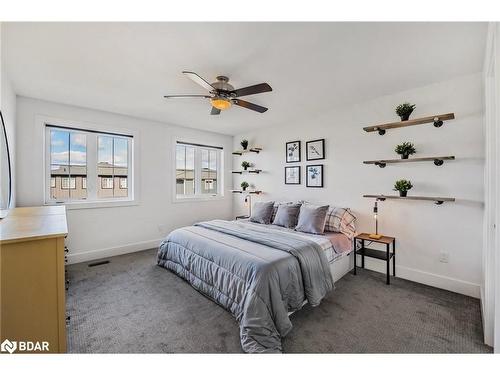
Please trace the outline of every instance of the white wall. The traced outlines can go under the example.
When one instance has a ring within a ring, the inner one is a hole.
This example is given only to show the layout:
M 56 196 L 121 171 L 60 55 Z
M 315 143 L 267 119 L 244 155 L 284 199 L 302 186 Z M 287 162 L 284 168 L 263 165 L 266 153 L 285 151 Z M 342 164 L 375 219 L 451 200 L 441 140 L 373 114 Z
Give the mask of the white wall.
M 16 96 L 12 87 L 8 72 L 6 71 L 5 64 L 1 63 L 4 55 L 1 30 L 4 24 L 0 23 L 0 108 L 2 111 L 6 128 L 7 138 L 9 144 L 11 165 L 12 187 L 11 207 L 15 207 L 16 199 L 15 189 L 16 183 Z
M 244 178 L 266 193 L 257 199 L 268 200 L 293 200 L 304 199 L 314 202 L 350 207 L 358 215 L 358 231 L 373 231 L 372 207 L 373 199 L 362 198 L 362 194 L 391 194 L 394 181 L 400 178 L 410 179 L 415 187 L 409 194 L 457 197 L 457 202 L 435 206 L 432 202 L 418 201 L 386 201 L 379 204 L 379 227 L 381 232 L 397 237 L 397 276 L 477 297 L 481 278 L 481 261 L 483 206 L 483 174 L 484 158 L 482 86 L 481 74 L 477 74 L 382 97 L 347 108 L 325 110 L 315 116 L 304 117 L 288 123 L 235 136 L 233 144 L 236 148 L 242 138 L 247 138 L 251 145 L 263 146 L 262 153 L 235 157 L 233 167 L 237 169 L 244 158 L 255 162 L 257 167 L 265 171 L 259 175 L 244 176 L 234 175 L 234 187 Z M 389 131 L 383 136 L 362 131 L 362 127 L 395 120 L 394 106 L 407 100 L 418 105 L 412 117 L 451 112 L 457 117 L 437 130 L 431 124 Z M 395 145 L 403 141 L 410 141 L 416 144 L 418 156 L 455 155 L 457 159 L 437 168 L 431 163 L 389 165 L 383 169 L 361 163 L 365 160 L 398 157 L 393 151 Z M 305 141 L 326 138 L 326 160 L 317 162 L 325 165 L 325 188 L 305 188 L 305 165 L 312 164 L 305 161 Z M 302 140 L 302 186 L 284 185 L 285 141 Z M 235 195 L 234 214 L 246 213 L 241 196 Z M 368 260 L 368 267 L 383 271 L 384 263 Z M 439 263 L 440 251 L 449 253 L 449 263 Z
M 44 155 L 41 126 L 35 119 L 40 115 L 53 117 L 67 121 L 68 125 L 73 121 L 127 129 L 138 132 L 137 156 L 139 160 L 138 171 L 140 175 L 139 204 L 135 206 L 68 210 L 70 262 L 76 262 L 153 247 L 173 229 L 202 220 L 217 218 L 227 219 L 231 217 L 232 207 L 232 197 L 226 194 L 224 199 L 214 201 L 173 203 L 173 168 L 172 147 L 173 139 L 177 137 L 190 141 L 196 140 L 200 143 L 223 146 L 225 151 L 225 165 L 231 165 L 232 137 L 218 134 L 171 126 L 161 123 L 104 112 L 22 97 L 17 98 L 18 133 L 17 138 L 18 171 L 17 200 L 18 206 L 40 205 L 44 203 Z M 229 170 L 224 178 L 227 189 L 231 184 L 231 176 Z

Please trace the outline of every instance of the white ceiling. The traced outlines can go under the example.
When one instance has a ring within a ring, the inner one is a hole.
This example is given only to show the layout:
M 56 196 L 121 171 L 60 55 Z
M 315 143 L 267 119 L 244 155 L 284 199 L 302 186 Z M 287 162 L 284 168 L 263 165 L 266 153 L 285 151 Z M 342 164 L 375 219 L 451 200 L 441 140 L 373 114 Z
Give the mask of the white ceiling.
M 343 106 L 379 96 L 450 79 L 457 76 L 481 71 L 487 24 L 479 23 L 6 23 L 2 32 L 5 63 L 17 94 L 37 98 L 135 116 L 167 123 L 229 134 L 235 134 L 259 127 L 270 126 L 297 118 L 306 118 L 327 107 Z M 274 87 L 272 92 L 249 96 L 243 99 L 271 108 L 263 114 L 236 107 L 217 116 L 209 116 L 210 104 L 203 99 L 165 100 L 163 94 L 204 94 L 204 90 L 182 75 L 181 70 L 193 70 L 212 83 L 219 74 L 229 75 L 231 84 L 237 88 L 264 82 Z

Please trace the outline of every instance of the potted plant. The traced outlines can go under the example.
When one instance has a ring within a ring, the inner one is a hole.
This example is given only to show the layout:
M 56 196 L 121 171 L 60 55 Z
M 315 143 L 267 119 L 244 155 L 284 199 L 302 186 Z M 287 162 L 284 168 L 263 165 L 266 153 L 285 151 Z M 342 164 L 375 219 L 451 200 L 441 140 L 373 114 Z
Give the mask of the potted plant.
M 246 190 L 249 186 L 249 184 L 245 181 L 243 181 L 240 186 L 241 186 L 242 190 L 245 191 L 246 191 Z
M 403 143 L 396 146 L 395 151 L 397 154 L 401 155 L 401 159 L 408 159 L 409 156 L 416 153 L 416 150 L 412 142 L 403 142 Z
M 244 169 L 245 171 L 252 165 L 249 162 L 245 161 L 244 160 L 241 164 L 241 165 Z
M 397 115 L 401 117 L 401 121 L 406 121 L 410 118 L 409 117 L 413 111 L 415 109 L 416 105 L 405 102 L 405 103 L 398 105 L 395 110 Z
M 413 186 L 411 182 L 411 181 L 403 179 L 396 181 L 394 186 L 394 190 L 399 192 L 400 197 L 406 197 L 407 195 L 407 191 L 411 189 Z
M 244 139 L 240 142 L 240 143 L 243 149 L 243 150 L 247 150 L 248 144 L 248 140 Z

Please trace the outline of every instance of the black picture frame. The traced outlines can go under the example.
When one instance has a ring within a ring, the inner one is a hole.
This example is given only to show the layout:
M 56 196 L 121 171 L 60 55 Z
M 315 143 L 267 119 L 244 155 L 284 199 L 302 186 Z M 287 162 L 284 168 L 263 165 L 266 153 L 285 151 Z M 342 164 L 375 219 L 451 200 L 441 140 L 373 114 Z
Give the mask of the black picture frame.
M 288 185 L 300 185 L 301 183 L 301 166 L 288 166 L 286 167 L 285 168 L 285 184 Z M 288 182 L 287 179 L 287 169 L 298 169 L 298 182 Z
M 306 144 L 306 159 L 307 161 L 324 160 L 326 156 L 325 155 L 325 139 L 317 139 L 315 140 L 307 141 Z M 319 157 L 310 158 L 309 155 L 309 144 L 313 143 L 317 143 L 319 142 L 321 143 L 322 153 Z
M 306 168 L 306 187 L 317 188 L 323 188 L 324 186 L 324 165 L 322 164 L 317 164 L 315 165 L 307 165 Z M 310 182 L 310 176 L 309 172 L 310 168 L 312 168 L 315 167 L 319 168 L 320 172 L 319 171 L 320 183 L 319 185 L 311 185 Z
M 286 154 L 286 163 L 296 163 L 301 162 L 301 141 L 299 140 L 295 141 L 286 142 L 285 152 Z M 298 144 L 298 160 L 294 160 L 290 161 L 289 159 L 288 146 L 290 144 Z

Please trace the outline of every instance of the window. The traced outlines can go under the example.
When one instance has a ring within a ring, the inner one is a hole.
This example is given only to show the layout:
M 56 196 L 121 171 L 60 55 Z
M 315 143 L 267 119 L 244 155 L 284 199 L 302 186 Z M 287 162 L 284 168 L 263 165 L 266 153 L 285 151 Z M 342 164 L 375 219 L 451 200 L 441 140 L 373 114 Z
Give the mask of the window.
M 76 189 L 76 176 L 87 176 L 87 135 L 78 131 L 70 131 L 59 129 L 50 129 L 50 194 L 51 200 L 60 201 L 65 201 L 81 199 L 87 199 L 87 193 L 82 189 Z
M 50 186 L 47 186 L 47 202 L 97 201 L 122 199 L 133 200 L 132 193 L 129 188 L 128 181 L 130 171 L 133 136 L 114 134 L 88 130 L 49 125 L 47 123 L 46 127 L 47 149 L 47 181 L 50 181 Z
M 222 154 L 222 148 L 194 144 L 181 142 L 177 142 L 176 147 L 176 175 L 175 184 L 176 198 L 182 199 L 185 198 L 196 198 L 213 197 L 222 195 L 222 189 L 220 189 Z
M 98 190 L 98 198 L 105 198 L 128 197 L 128 188 L 120 188 L 119 179 L 128 178 L 128 141 L 126 138 L 98 135 L 98 162 L 97 166 L 98 172 L 98 176 L 101 180 L 101 189 Z
M 61 177 L 61 188 L 66 190 L 69 189 L 76 189 L 76 178 L 74 177 Z
M 113 177 L 101 177 L 101 189 L 113 189 Z

